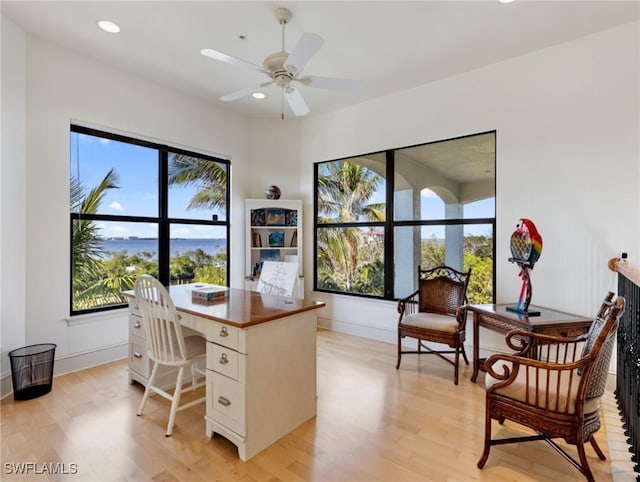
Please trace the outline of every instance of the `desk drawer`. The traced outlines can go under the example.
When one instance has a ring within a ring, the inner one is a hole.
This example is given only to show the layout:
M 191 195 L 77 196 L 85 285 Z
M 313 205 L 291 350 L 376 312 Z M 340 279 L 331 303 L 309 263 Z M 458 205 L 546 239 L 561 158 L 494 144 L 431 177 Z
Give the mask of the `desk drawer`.
M 219 345 L 225 346 L 234 350 L 238 350 L 239 343 L 239 335 L 240 329 L 236 327 L 215 322 L 213 328 L 210 332 L 209 340 Z
M 147 379 L 150 375 L 152 363 L 148 356 L 148 350 L 146 340 L 147 339 L 136 336 L 130 336 L 129 343 L 129 368 Z
M 142 324 L 143 320 L 141 316 L 133 315 L 129 315 L 129 330 L 130 336 L 138 336 L 142 338 L 146 337 L 144 326 Z
M 135 314 L 141 316 L 141 312 L 139 308 L 138 304 L 135 298 L 129 298 L 128 303 L 128 308 L 130 313 Z
M 207 369 L 215 371 L 235 380 L 238 380 L 238 353 L 232 349 L 209 342 L 207 349 Z
M 207 370 L 207 385 L 206 389 L 207 397 L 207 407 L 206 412 L 208 417 L 225 426 L 242 436 L 246 436 L 245 409 L 245 405 L 244 386 L 238 382 L 211 370 Z

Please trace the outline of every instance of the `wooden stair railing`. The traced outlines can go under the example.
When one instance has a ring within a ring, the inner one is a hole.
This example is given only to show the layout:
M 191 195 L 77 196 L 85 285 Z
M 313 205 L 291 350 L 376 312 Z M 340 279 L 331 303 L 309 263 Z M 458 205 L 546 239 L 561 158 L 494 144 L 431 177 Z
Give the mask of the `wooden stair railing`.
M 617 363 L 616 386 L 615 394 L 620 414 L 622 418 L 624 432 L 632 454 L 631 460 L 635 463 L 634 471 L 640 474 L 640 269 L 619 258 L 613 258 L 607 263 L 610 269 L 618 273 L 618 294 L 626 299 L 626 309 L 620 320 L 617 338 Z M 640 482 L 640 475 L 635 479 Z

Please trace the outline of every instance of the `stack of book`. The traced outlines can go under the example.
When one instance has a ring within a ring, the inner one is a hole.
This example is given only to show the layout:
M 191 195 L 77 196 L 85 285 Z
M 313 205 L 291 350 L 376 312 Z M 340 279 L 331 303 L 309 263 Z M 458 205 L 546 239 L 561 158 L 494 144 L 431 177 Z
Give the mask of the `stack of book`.
M 213 285 L 203 285 L 201 286 L 195 286 L 192 291 L 192 302 L 196 303 L 205 304 L 209 304 L 217 301 L 222 299 L 226 297 L 228 291 L 228 287 Z

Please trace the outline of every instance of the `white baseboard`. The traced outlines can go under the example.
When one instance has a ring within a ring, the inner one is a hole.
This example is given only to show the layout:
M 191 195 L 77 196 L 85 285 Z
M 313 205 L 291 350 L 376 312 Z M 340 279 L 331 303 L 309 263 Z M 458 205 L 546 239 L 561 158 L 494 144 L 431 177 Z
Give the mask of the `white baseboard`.
M 317 319 L 319 327 L 338 332 L 389 343 L 395 344 L 397 341 L 397 333 L 395 325 L 392 330 L 363 325 L 351 322 L 348 322 L 319 317 Z

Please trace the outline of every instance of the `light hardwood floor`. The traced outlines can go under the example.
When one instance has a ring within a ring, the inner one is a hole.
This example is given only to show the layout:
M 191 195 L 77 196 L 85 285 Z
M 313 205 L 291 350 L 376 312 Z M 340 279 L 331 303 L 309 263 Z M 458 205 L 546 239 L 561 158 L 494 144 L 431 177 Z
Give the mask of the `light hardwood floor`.
M 53 392 L 39 398 L 18 403 L 8 396 L 1 402 L 2 480 L 139 481 L 373 481 L 569 481 L 584 480 L 578 472 L 544 442 L 493 447 L 485 469 L 475 467 L 483 444 L 484 402 L 482 374 L 476 384 L 469 382 L 471 368 L 463 365 L 459 386 L 453 386 L 453 368 L 434 357 L 404 356 L 400 370 L 395 370 L 396 346 L 323 330 L 318 332 L 318 415 L 245 463 L 239 460 L 235 446 L 220 436 L 210 439 L 204 435 L 204 404 L 179 413 L 172 438 L 164 438 L 169 403 L 160 397 L 152 397 L 142 418 L 134 415 L 143 392 L 141 385 L 128 385 L 125 360 L 54 378 Z M 19 462 L 34 462 L 41 472 L 43 463 L 61 463 L 66 470 L 77 466 L 75 475 L 14 475 L 7 472 Z M 613 480 L 610 461 L 601 462 L 588 447 L 590 464 L 597 481 Z M 604 426 L 596 436 L 607 457 L 609 452 Z M 518 430 L 514 425 L 494 426 L 494 431 L 506 434 Z

